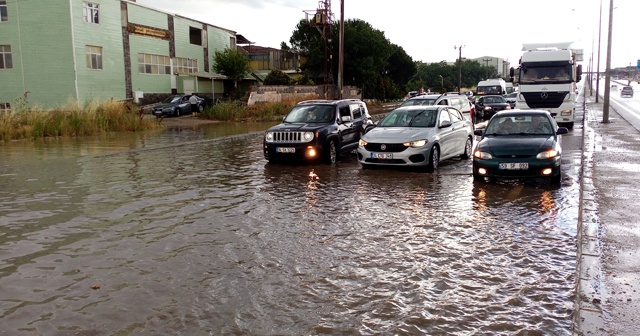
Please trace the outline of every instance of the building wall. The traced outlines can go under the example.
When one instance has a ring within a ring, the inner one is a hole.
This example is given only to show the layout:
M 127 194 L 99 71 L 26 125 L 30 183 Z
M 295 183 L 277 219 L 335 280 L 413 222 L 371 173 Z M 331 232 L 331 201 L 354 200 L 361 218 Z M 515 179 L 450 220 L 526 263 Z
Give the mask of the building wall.
M 89 0 L 99 4 L 99 24 L 88 23 L 84 21 L 82 8 L 84 0 L 73 0 L 72 19 L 76 65 L 78 100 L 82 102 L 86 101 L 111 99 L 120 100 L 127 99 L 124 81 L 125 77 L 120 5 L 119 1 L 107 0 Z M 87 46 L 95 46 L 102 47 L 102 69 L 90 69 L 87 59 Z
M 14 106 L 19 105 L 19 100 L 26 96 L 29 102 L 35 102 L 46 105 L 57 103 L 63 104 L 69 98 L 76 98 L 74 75 L 74 57 L 72 44 L 70 4 L 68 0 L 51 0 L 47 1 L 7 1 L 8 21 L 0 23 L 0 45 L 11 45 L 13 68 L 0 70 L 0 102 L 7 102 Z M 43 16 L 37 13 L 47 13 L 45 22 L 43 24 Z
M 135 91 L 154 94 L 169 94 L 176 91 L 184 92 L 184 80 L 195 82 L 195 90 L 213 94 L 214 89 L 221 96 L 225 89 L 222 80 L 211 80 L 214 51 L 235 46 L 235 32 L 230 30 L 145 7 L 129 1 L 107 0 L 88 0 L 92 3 L 99 4 L 99 24 L 87 23 L 83 17 L 83 0 L 7 0 L 9 21 L 0 23 L 0 45 L 11 45 L 12 69 L 0 69 L 0 103 L 19 104 L 27 91 L 28 103 L 48 108 L 66 104 L 70 100 L 84 102 L 94 99 L 132 99 Z M 199 76 L 173 76 L 169 74 L 140 74 L 138 57 L 141 53 L 194 59 L 198 61 Z M 102 48 L 102 69 L 90 69 L 87 64 L 87 45 Z M 202 28 L 202 45 L 190 44 L 189 27 Z M 140 27 L 163 33 L 159 35 L 140 33 Z

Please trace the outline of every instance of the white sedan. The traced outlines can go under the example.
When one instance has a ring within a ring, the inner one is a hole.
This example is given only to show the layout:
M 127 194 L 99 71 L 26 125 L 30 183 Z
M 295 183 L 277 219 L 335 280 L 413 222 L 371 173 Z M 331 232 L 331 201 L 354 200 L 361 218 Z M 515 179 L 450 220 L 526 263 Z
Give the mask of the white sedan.
M 364 169 L 373 166 L 424 167 L 431 171 L 436 170 L 440 161 L 456 157 L 467 159 L 471 157 L 473 141 L 473 124 L 462 116 L 459 110 L 450 106 L 435 105 L 437 106 L 409 106 L 397 108 L 391 112 L 383 119 L 376 123 L 374 127 L 361 137 L 357 151 L 358 159 Z

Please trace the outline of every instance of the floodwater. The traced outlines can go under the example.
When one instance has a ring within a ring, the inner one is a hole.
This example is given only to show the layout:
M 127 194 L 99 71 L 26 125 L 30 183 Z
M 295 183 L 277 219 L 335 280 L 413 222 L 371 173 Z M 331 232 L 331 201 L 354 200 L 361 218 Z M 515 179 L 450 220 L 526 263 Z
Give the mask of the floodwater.
M 162 134 L 61 141 L 0 144 L 0 334 L 13 335 L 390 335 L 567 335 L 571 333 L 576 268 L 577 187 L 571 167 L 566 169 L 562 187 L 520 182 L 473 183 L 469 161 L 452 160 L 442 164 L 436 173 L 360 168 L 354 154 L 341 159 L 336 165 L 270 165 L 262 158 L 260 133 L 234 134 L 262 130 L 267 126 L 243 124 L 169 130 Z

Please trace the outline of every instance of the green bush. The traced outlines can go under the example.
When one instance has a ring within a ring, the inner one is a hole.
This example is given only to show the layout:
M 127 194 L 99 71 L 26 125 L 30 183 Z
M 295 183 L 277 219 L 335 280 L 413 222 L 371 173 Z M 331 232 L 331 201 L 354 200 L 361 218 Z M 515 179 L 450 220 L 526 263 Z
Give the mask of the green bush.
M 269 72 L 269 74 L 265 77 L 264 84 L 265 85 L 290 85 L 292 81 L 290 77 L 285 73 L 282 71 L 278 69 L 274 69 Z

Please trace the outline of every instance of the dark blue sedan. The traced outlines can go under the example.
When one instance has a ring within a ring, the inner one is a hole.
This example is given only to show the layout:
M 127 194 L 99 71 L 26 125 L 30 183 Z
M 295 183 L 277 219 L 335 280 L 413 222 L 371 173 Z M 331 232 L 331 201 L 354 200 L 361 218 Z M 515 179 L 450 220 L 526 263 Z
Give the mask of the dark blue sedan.
M 492 178 L 549 178 L 553 182 L 558 184 L 561 180 L 561 172 L 562 150 L 559 135 L 568 133 L 568 129 L 564 127 L 559 127 L 549 112 L 541 110 L 509 110 L 496 113 L 490 120 L 484 130 L 476 130 L 473 134 L 482 136 L 473 153 L 473 174 L 474 180 L 483 180 L 487 177 Z
M 172 116 L 177 117 L 181 115 L 188 114 L 192 114 L 191 106 L 189 100 L 190 95 L 173 95 L 168 97 L 158 104 L 153 107 L 152 112 L 156 117 L 167 116 Z M 203 112 L 205 103 L 205 99 L 198 97 L 198 112 Z

